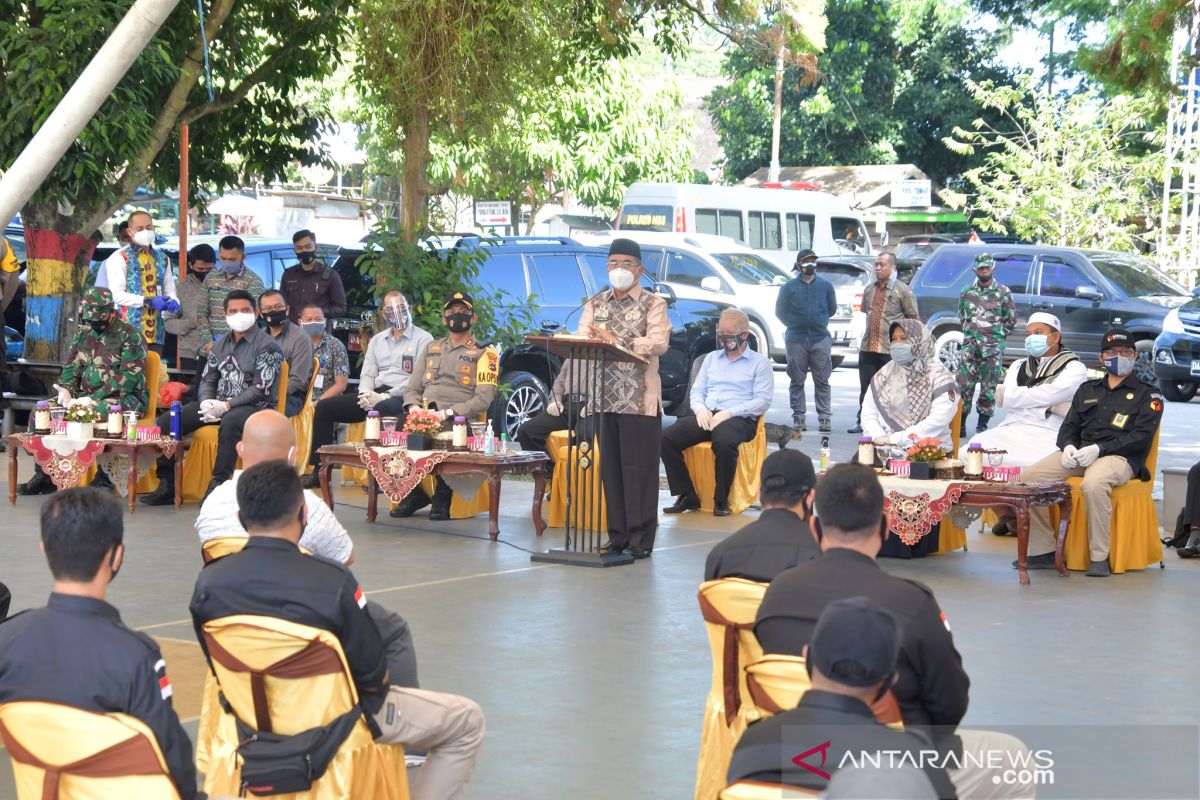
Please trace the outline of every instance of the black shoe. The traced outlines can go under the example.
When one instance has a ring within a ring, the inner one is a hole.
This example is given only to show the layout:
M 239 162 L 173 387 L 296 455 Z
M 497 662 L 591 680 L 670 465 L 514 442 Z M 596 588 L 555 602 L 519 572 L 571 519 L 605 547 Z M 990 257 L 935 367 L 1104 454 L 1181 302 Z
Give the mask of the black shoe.
M 90 484 L 91 488 L 106 491 L 115 492 L 116 488 L 107 474 L 101 470 L 98 469 L 95 476 Z
M 170 486 L 160 481 L 159 487 L 153 492 L 149 494 L 140 496 L 138 499 L 139 503 L 149 506 L 153 506 L 174 505 L 174 486 Z
M 819 420 L 819 432 L 827 433 L 832 431 L 831 420 L 827 419 Z
M 1055 569 L 1055 552 L 1048 553 L 1027 557 L 1027 569 L 1031 570 L 1038 569 Z M 1018 561 L 1014 560 L 1012 563 L 1013 568 L 1018 568 Z
M 1098 561 L 1091 561 L 1088 569 L 1085 574 L 1090 577 L 1108 577 L 1111 573 L 1107 559 Z
M 620 545 L 610 541 L 600 547 L 600 552 L 606 554 L 619 554 L 624 552 L 628 549 L 626 545 Z
M 56 491 L 56 487 L 47 474 L 39 470 L 35 474 L 29 481 L 17 487 L 17 494 L 24 496 L 39 495 L 52 493 Z
M 664 513 L 669 514 L 676 514 L 685 512 L 699 510 L 701 506 L 698 496 L 692 491 L 678 496 L 674 504 L 663 509 Z
M 432 521 L 446 521 L 451 519 L 449 506 L 443 507 L 436 505 L 434 505 L 429 514 L 429 519 Z
M 304 489 L 316 489 L 320 487 L 320 481 L 318 469 L 314 469 L 311 473 L 301 478 L 301 484 Z
M 990 423 L 991 415 L 987 415 L 979 414 L 975 433 L 977 434 L 982 433 L 987 430 Z
M 642 560 L 650 557 L 652 552 L 650 549 L 632 547 L 628 547 L 624 552 L 632 557 L 636 560 Z
M 1193 547 L 1181 547 L 1176 550 L 1177 554 L 1180 558 L 1193 558 L 1200 557 L 1200 549 Z
M 992 534 L 996 536 L 1016 536 L 1017 532 L 1014 526 L 1013 526 L 1006 520 L 1000 520 L 991 529 Z
M 853 433 L 860 434 L 864 432 L 860 424 L 857 424 L 847 430 L 847 433 Z
M 731 512 L 727 501 L 714 501 L 713 514 L 715 516 L 730 516 Z
M 416 487 L 401 501 L 397 507 L 389 512 L 389 516 L 393 518 L 405 518 L 410 517 L 417 511 L 431 504 L 431 500 L 423 489 Z

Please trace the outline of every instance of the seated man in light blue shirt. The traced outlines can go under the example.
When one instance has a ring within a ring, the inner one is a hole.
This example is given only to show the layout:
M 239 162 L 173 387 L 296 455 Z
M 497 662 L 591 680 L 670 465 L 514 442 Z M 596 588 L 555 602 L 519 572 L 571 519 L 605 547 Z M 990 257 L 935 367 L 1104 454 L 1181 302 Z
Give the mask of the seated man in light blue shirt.
M 722 313 L 717 328 L 718 349 L 706 356 L 691 389 L 690 404 L 695 416 L 682 417 L 663 433 L 661 451 L 671 493 L 676 496 L 676 502 L 663 510 L 670 514 L 699 509 L 701 505 L 684 462 L 683 453 L 688 447 L 711 440 L 715 463 L 714 516 L 729 516 L 728 495 L 736 473 L 739 445 L 754 438 L 758 419 L 770 408 L 773 391 L 773 373 L 769 358 L 748 348 L 749 320 L 745 313 L 731 307 Z

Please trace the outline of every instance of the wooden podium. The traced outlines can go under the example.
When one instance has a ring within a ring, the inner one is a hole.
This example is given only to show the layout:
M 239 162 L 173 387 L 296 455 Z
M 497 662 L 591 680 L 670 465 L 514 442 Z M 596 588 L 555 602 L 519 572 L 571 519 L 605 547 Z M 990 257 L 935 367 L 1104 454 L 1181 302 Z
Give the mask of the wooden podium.
M 567 423 L 566 474 L 566 509 L 564 546 L 531 556 L 532 561 L 594 567 L 604 567 L 633 563 L 633 557 L 624 553 L 605 553 L 600 551 L 607 538 L 607 531 L 599 528 L 605 498 L 595 487 L 602 484 L 597 475 L 599 453 L 604 450 L 603 433 L 604 410 L 602 401 L 607 387 L 607 366 L 623 363 L 645 365 L 645 358 L 626 349 L 594 338 L 571 335 L 548 336 L 530 335 L 525 340 L 562 358 L 567 377 L 562 409 Z

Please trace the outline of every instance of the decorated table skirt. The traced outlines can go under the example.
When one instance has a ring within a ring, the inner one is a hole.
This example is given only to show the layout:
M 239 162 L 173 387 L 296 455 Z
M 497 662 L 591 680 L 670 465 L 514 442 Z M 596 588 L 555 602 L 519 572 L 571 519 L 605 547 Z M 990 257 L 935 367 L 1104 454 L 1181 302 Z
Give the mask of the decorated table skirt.
M 884 510 L 889 514 L 891 530 L 905 545 L 913 546 L 949 516 L 956 528 L 963 528 L 979 516 L 979 511 L 956 505 L 968 483 L 949 480 L 915 480 L 893 476 L 880 476 L 884 494 Z

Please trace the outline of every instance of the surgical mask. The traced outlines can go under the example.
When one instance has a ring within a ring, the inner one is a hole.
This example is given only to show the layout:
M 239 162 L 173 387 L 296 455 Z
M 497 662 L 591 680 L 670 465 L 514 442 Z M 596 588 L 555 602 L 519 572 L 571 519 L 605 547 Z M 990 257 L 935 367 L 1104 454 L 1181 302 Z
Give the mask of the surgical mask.
M 1048 335 L 1033 334 L 1035 335 L 1028 335 L 1025 340 L 1025 350 L 1032 356 L 1039 357 L 1045 354 L 1049 350 Z
M 472 314 L 469 312 L 457 312 L 459 313 L 448 314 L 444 317 L 448 329 L 452 332 L 460 333 L 470 330 Z
M 631 288 L 634 284 L 635 280 L 635 276 L 633 272 L 625 268 L 618 267 L 611 270 L 608 273 L 609 282 L 613 289 L 620 291 L 625 291 Z
M 245 332 L 256 325 L 256 318 L 254 314 L 249 312 L 239 312 L 226 315 L 226 324 L 234 331 L 240 333 Z
M 1133 370 L 1136 363 L 1136 359 L 1120 356 L 1116 356 L 1102 360 L 1109 374 L 1119 377 L 1123 377 L 1129 375 Z
M 912 363 L 915 358 L 912 345 L 908 343 L 892 343 L 889 348 L 891 359 L 898 364 L 904 366 Z
M 382 315 L 385 321 L 394 329 L 407 329 L 409 322 L 409 311 L 406 304 L 391 302 L 383 308 Z
M 132 241 L 137 245 L 141 247 L 148 248 L 154 244 L 156 236 L 153 230 L 142 230 L 132 235 Z
M 238 273 L 242 267 L 242 262 L 222 261 L 219 263 L 219 267 L 223 273 L 232 275 Z
M 262 315 L 265 321 L 270 325 L 274 327 L 280 327 L 287 318 L 287 312 L 283 310 L 276 311 L 266 312 Z
M 325 322 L 315 321 L 317 322 L 305 322 L 300 325 L 307 335 L 314 337 L 322 335 L 326 331 L 326 326 Z
M 717 341 L 719 346 L 724 350 L 730 352 L 736 351 L 741 345 L 746 334 L 717 334 Z
M 300 263 L 305 265 L 313 263 L 316 259 L 316 255 L 315 252 L 309 251 L 304 251 L 297 254 Z

